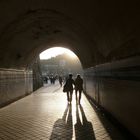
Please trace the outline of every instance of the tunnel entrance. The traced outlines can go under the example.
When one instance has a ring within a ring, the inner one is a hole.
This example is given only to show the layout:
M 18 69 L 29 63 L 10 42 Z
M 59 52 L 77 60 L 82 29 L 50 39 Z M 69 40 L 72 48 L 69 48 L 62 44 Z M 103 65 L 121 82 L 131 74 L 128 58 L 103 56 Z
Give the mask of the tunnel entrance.
M 83 76 L 83 69 L 80 61 L 76 54 L 70 50 L 66 48 L 62 47 L 54 47 L 46 50 L 41 53 L 40 52 L 39 58 L 40 56 L 40 66 L 41 74 L 43 81 L 43 85 L 51 84 L 55 84 L 56 81 L 57 83 L 60 77 L 63 79 L 63 83 L 70 72 L 71 74 L 72 72 L 74 79 L 78 73 L 79 74 Z
M 34 1 L 16 0 L 12 1 L 8 0 L 9 1 L 0 1 L 1 10 L 0 15 L 1 22 L 0 25 L 0 80 L 0 106 L 3 106 L 8 103 L 16 100 L 32 93 L 35 87 L 39 88 L 42 83 L 42 77 L 39 65 L 40 64 L 39 53 L 45 49 L 56 46 L 65 46 L 75 52 L 81 61 L 84 72 L 84 88 L 86 93 L 92 99 L 101 107 L 112 115 L 134 134 L 140 139 L 140 131 L 139 127 L 140 117 L 140 91 L 140 27 L 139 29 L 140 22 L 139 18 L 140 12 L 140 1 L 120 1 L 99 1 L 95 0 L 91 1 L 83 1 L 79 2 L 74 0 L 67 2 L 63 0 L 59 1 L 53 0 L 38 0 Z M 60 65 L 64 66 L 65 62 L 61 60 Z M 76 61 L 72 59 L 71 64 L 74 64 Z M 72 72 L 68 68 L 67 73 Z M 62 74 L 61 70 L 56 74 Z M 44 73 L 46 76 L 46 69 Z

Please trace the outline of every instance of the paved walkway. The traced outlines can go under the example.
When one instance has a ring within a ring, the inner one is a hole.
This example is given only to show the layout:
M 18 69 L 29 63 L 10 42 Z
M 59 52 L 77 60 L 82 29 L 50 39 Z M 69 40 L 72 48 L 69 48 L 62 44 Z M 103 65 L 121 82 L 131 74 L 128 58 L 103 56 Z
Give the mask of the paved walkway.
M 94 110 L 84 95 L 82 97 L 81 105 L 76 105 L 75 99 L 73 94 L 72 105 L 68 105 L 66 99 L 66 94 L 62 92 L 62 87 L 61 89 L 58 84 L 54 86 L 44 87 L 40 89 L 33 94 L 26 97 L 5 107 L 0 110 L 0 140 L 124 140 L 124 139 L 116 128 L 111 125 L 108 121 L 103 118 L 105 117 L 101 115 Z

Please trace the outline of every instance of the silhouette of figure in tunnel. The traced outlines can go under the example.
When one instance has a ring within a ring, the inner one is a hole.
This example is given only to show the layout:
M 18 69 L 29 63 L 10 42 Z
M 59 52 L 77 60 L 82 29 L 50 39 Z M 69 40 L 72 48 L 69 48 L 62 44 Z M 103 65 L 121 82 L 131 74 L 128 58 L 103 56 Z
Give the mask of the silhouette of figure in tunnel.
M 67 79 L 65 84 L 64 87 L 64 88 L 67 93 L 67 99 L 68 103 L 71 103 L 72 99 L 73 91 L 73 87 L 75 84 L 74 80 L 72 78 L 73 75 L 71 74 L 69 74 L 69 78 Z
M 76 99 L 77 103 L 81 104 L 80 103 L 81 97 L 81 93 L 83 89 L 83 80 L 80 75 L 81 74 L 78 74 L 75 80 L 75 89 Z M 78 97 L 78 93 L 79 91 L 79 95 Z
M 72 109 L 71 104 L 67 104 L 67 106 L 64 112 L 62 119 L 58 119 L 55 123 L 53 127 L 52 133 L 50 139 L 51 140 L 55 140 L 53 139 L 58 140 L 70 140 L 72 139 L 73 131 L 73 127 L 72 123 L 73 125 L 72 118 Z
M 86 117 L 82 106 L 80 104 L 78 109 L 78 105 L 76 105 L 76 120 L 77 122 L 74 127 L 75 127 L 75 139 L 78 140 L 95 140 L 95 137 L 92 125 L 92 123 L 88 121 Z M 80 119 L 80 114 L 81 112 L 82 121 L 82 123 Z

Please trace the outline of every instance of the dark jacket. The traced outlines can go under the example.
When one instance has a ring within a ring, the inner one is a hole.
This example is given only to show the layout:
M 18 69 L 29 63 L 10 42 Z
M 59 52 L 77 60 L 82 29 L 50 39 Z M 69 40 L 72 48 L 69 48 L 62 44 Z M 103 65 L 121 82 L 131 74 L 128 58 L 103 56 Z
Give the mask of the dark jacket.
M 81 78 L 76 78 L 75 81 L 75 90 L 83 90 L 83 79 Z
M 67 79 L 65 86 L 66 90 L 67 91 L 69 91 L 73 90 L 73 86 L 75 83 L 73 79 Z

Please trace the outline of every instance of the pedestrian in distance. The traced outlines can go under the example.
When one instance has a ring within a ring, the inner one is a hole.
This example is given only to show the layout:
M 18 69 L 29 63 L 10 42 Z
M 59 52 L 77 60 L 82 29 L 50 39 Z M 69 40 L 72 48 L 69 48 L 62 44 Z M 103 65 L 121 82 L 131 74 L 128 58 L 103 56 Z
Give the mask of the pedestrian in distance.
M 59 76 L 59 83 L 62 88 L 62 86 L 63 80 L 61 76 Z
M 75 80 L 75 90 L 76 98 L 76 102 L 80 104 L 81 96 L 81 94 L 83 90 L 83 80 L 80 75 L 81 74 L 78 74 Z M 79 97 L 78 95 L 79 92 Z

